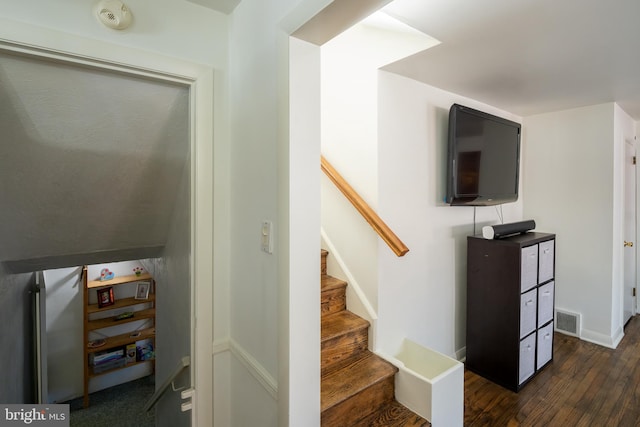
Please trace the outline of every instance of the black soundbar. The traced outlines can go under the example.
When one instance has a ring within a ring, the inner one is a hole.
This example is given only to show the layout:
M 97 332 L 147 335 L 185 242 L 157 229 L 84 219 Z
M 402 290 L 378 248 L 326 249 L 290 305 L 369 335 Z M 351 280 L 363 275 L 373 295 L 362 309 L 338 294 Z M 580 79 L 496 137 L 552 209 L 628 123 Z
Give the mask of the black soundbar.
M 534 220 L 527 220 L 523 221 L 511 223 L 488 226 L 484 226 L 482 229 L 482 234 L 485 239 L 497 239 L 505 237 L 510 235 L 522 233 L 535 229 L 536 225 Z

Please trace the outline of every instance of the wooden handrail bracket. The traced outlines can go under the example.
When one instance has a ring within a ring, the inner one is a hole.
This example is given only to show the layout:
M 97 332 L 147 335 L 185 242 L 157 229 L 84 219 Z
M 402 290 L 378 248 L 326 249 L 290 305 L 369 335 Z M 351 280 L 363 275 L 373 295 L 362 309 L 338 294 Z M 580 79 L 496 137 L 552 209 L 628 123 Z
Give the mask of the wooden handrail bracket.
M 321 169 L 372 227 L 376 232 L 387 244 L 398 257 L 404 256 L 409 250 L 408 248 L 362 198 L 346 181 L 325 158 L 321 155 Z

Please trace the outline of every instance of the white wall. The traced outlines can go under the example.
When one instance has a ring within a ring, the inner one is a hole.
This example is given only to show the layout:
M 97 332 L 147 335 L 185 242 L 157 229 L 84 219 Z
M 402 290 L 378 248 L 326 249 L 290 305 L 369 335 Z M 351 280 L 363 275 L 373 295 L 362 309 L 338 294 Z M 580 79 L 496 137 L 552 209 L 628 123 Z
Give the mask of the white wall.
M 231 364 L 231 425 L 251 425 L 257 418 L 264 427 L 277 426 L 277 402 L 250 373 L 261 372 L 268 383 L 275 383 L 278 375 L 278 319 L 277 304 L 278 298 L 277 267 L 282 248 L 280 241 L 275 241 L 273 255 L 260 251 L 261 221 L 268 220 L 273 221 L 276 234 L 281 224 L 276 221 L 278 217 L 277 184 L 278 175 L 277 148 L 278 122 L 277 62 L 278 58 L 277 33 L 275 26 L 284 3 L 266 5 L 256 1 L 243 1 L 234 11 L 231 21 L 229 65 L 235 71 L 230 75 L 231 129 L 233 143 L 231 147 L 231 211 L 230 282 L 230 336 L 239 350 L 234 354 L 246 354 L 252 362 L 248 367 L 234 359 Z M 252 410 L 248 411 L 246 406 L 248 401 L 252 402 Z
M 379 12 L 374 18 L 367 18 L 323 45 L 321 49 L 321 107 L 321 136 L 322 154 L 369 205 L 376 211 L 378 206 L 379 161 L 378 142 L 378 69 L 387 64 L 433 46 L 437 41 Z M 322 175 L 322 226 L 336 252 L 331 256 L 339 256 L 357 282 L 351 285 L 360 287 L 372 308 L 377 311 L 378 301 L 377 251 L 379 238 L 369 225 L 328 179 Z
M 322 125 L 322 153 L 345 178 L 372 207 L 377 206 L 378 182 L 377 120 L 378 116 L 377 103 L 378 96 L 377 85 L 377 70 L 385 65 L 435 45 L 435 40 L 380 12 L 373 18 L 368 18 L 350 28 L 323 45 L 321 49 Z
M 81 396 L 83 392 L 83 303 L 81 273 L 82 267 L 51 270 L 43 272 L 46 291 L 46 328 L 47 346 L 48 398 L 50 403 L 63 402 Z
M 22 274 L 7 274 L 0 262 L 0 363 L 2 367 L 2 381 L 0 381 L 0 402 L 7 403 L 24 403 L 32 401 L 34 389 L 33 385 L 34 371 L 32 363 L 33 311 L 33 297 L 32 292 L 35 281 L 34 274 L 30 273 Z
M 75 35 L 150 51 L 203 64 L 220 65 L 226 54 L 226 16 L 210 9 L 185 1 L 176 7 L 176 1 L 162 0 L 151 2 L 143 0 L 127 0 L 125 3 L 133 14 L 133 21 L 128 29 L 120 31 L 110 30 L 98 22 L 93 13 L 94 2 L 79 0 L 63 0 L 55 2 L 26 2 L 18 0 L 3 0 L 0 17 L 31 24 L 40 27 L 59 30 Z
M 319 426 L 320 401 L 319 368 L 311 364 L 318 359 L 319 340 L 319 200 L 317 196 L 319 176 L 317 113 L 306 114 L 314 109 L 315 93 L 307 103 L 298 95 L 290 96 L 289 65 L 289 34 L 329 3 L 325 0 L 282 0 L 267 2 L 259 0 L 243 0 L 233 12 L 230 25 L 230 116 L 232 138 L 231 153 L 231 226 L 230 267 L 231 404 L 231 425 L 292 426 Z M 275 240 L 273 255 L 260 251 L 261 220 L 273 220 Z M 300 123 L 290 123 L 289 102 L 303 107 L 305 111 L 295 110 Z M 298 45 L 297 53 L 304 55 L 311 51 L 311 61 L 318 61 L 312 50 Z M 303 92 L 310 89 L 306 80 L 302 78 Z M 304 137 L 314 133 L 316 140 Z M 306 66 L 300 62 L 291 68 Z M 251 402 L 251 410 L 247 410 L 247 402 Z
M 288 258 L 288 189 L 281 187 L 281 180 L 287 183 L 288 168 L 286 152 L 280 153 L 281 144 L 287 144 L 288 122 L 287 96 L 288 90 L 288 36 L 278 25 L 296 2 L 287 0 L 266 3 L 258 0 L 245 0 L 236 7 L 231 20 L 229 65 L 233 72 L 230 76 L 231 130 L 233 141 L 231 148 L 231 211 L 230 283 L 230 334 L 232 341 L 231 382 L 231 423 L 238 426 L 259 424 L 265 426 L 285 425 L 290 414 L 283 412 L 280 421 L 278 415 L 278 394 L 290 392 L 288 384 L 280 384 L 280 378 L 285 380 L 289 362 L 287 337 L 289 315 L 285 315 L 286 330 L 280 325 L 279 308 L 288 313 L 290 302 L 279 294 L 287 285 L 290 276 Z M 261 224 L 263 220 L 273 221 L 273 254 L 262 252 L 260 248 Z M 288 403 L 288 396 L 283 394 L 281 405 Z M 251 402 L 251 411 L 247 411 L 247 401 Z M 316 347 L 309 347 L 300 352 L 309 351 Z M 313 342 L 313 333 L 306 337 Z M 278 281 L 280 274 L 283 279 L 282 285 Z
M 282 399 L 288 401 L 288 416 L 280 416 L 280 425 L 284 425 L 285 419 L 291 425 L 303 424 L 310 427 L 318 425 L 320 409 L 317 394 L 320 389 L 320 341 L 315 333 L 310 334 L 309 330 L 318 332 L 320 328 L 320 299 L 318 270 L 320 239 L 320 199 L 319 168 L 309 169 L 309 165 L 317 165 L 320 152 L 320 47 L 292 38 L 290 42 L 290 130 L 288 172 L 287 177 L 281 177 L 289 191 L 280 197 L 289 200 L 288 212 L 281 212 L 281 216 L 287 216 L 290 226 L 286 233 L 289 244 L 287 260 L 281 259 L 282 268 L 288 277 L 288 289 L 280 286 L 280 302 L 286 301 L 288 310 L 280 310 L 280 366 L 279 393 Z M 280 404 L 280 411 L 285 412 L 284 406 Z M 318 292 L 311 292 L 317 286 Z M 297 286 L 304 282 L 307 286 Z
M 474 207 L 447 206 L 443 201 L 446 193 L 446 179 L 448 112 L 454 102 L 519 122 L 519 117 L 467 98 L 385 72 L 380 72 L 378 108 L 379 122 L 379 207 L 381 216 L 394 226 L 394 230 L 405 242 L 411 251 L 400 259 L 383 246 L 379 250 L 379 346 L 390 354 L 397 354 L 404 336 L 420 344 L 453 357 L 464 357 L 466 326 L 466 236 L 474 234 Z M 478 207 L 476 211 L 476 233 L 480 232 L 483 225 L 500 223 L 496 207 Z M 521 192 L 518 202 L 502 205 L 504 223 L 522 220 L 522 201 L 527 192 Z
M 326 178 L 322 179 L 322 225 L 331 243 L 378 315 L 374 345 L 390 354 L 396 353 L 405 337 L 449 355 L 463 357 L 465 342 L 466 235 L 473 233 L 473 208 L 444 206 L 447 124 L 448 110 L 452 103 L 458 102 L 517 121 L 520 117 L 377 69 L 384 64 L 433 45 L 432 39 L 414 34 L 401 34 L 360 26 L 347 31 L 322 47 L 323 72 L 322 153 L 407 245 L 411 252 L 398 259 Z M 503 207 L 505 223 L 522 219 L 522 202 Z M 497 223 L 498 218 L 494 208 L 478 208 L 478 222 Z M 384 45 L 378 38 L 384 32 Z
M 625 140 L 616 134 L 623 133 L 629 118 L 616 118 L 616 108 L 612 102 L 598 105 L 526 117 L 524 124 L 524 187 L 526 195 L 524 207 L 525 216 L 535 219 L 539 229 L 557 233 L 556 262 L 556 307 L 582 314 L 582 338 L 614 348 L 622 336 L 620 293 L 622 288 L 622 220 L 622 158 Z
M 143 265 L 156 281 L 156 359 L 156 384 L 161 384 L 174 372 L 183 356 L 192 356 L 191 313 L 191 305 L 193 298 L 191 294 L 191 270 L 190 253 L 191 245 L 190 222 L 190 179 L 189 156 L 185 156 L 182 178 L 179 184 L 180 190 L 175 204 L 167 240 L 162 257 L 143 261 Z M 190 425 L 190 414 L 179 410 L 182 400 L 179 392 L 169 392 L 164 395 L 156 406 L 156 426 L 180 427 Z M 190 384 L 190 368 L 186 369 L 175 380 L 176 387 L 184 387 Z M 227 413 L 222 405 L 219 409 L 222 414 Z

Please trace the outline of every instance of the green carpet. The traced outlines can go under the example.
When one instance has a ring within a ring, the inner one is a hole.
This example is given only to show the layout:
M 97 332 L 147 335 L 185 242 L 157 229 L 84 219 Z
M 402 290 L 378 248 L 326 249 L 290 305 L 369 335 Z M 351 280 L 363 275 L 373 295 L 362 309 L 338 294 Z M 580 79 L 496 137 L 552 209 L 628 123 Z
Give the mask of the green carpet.
M 151 427 L 155 426 L 154 409 L 147 413 L 143 412 L 144 405 L 153 394 L 155 390 L 154 374 L 146 377 L 90 394 L 90 404 L 88 408 L 82 408 L 82 397 L 65 403 L 70 404 L 70 427 Z

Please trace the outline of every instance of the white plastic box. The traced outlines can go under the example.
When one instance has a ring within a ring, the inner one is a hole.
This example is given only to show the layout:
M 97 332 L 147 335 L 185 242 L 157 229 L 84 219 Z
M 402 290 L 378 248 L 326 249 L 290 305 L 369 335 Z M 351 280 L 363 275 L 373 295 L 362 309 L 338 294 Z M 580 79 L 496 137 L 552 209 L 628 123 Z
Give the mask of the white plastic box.
M 396 387 L 396 399 L 405 406 L 429 421 L 435 427 L 454 427 L 463 426 L 464 408 L 464 367 L 462 363 L 452 358 L 405 339 L 400 352 L 390 360 L 400 369 L 395 379 Z

